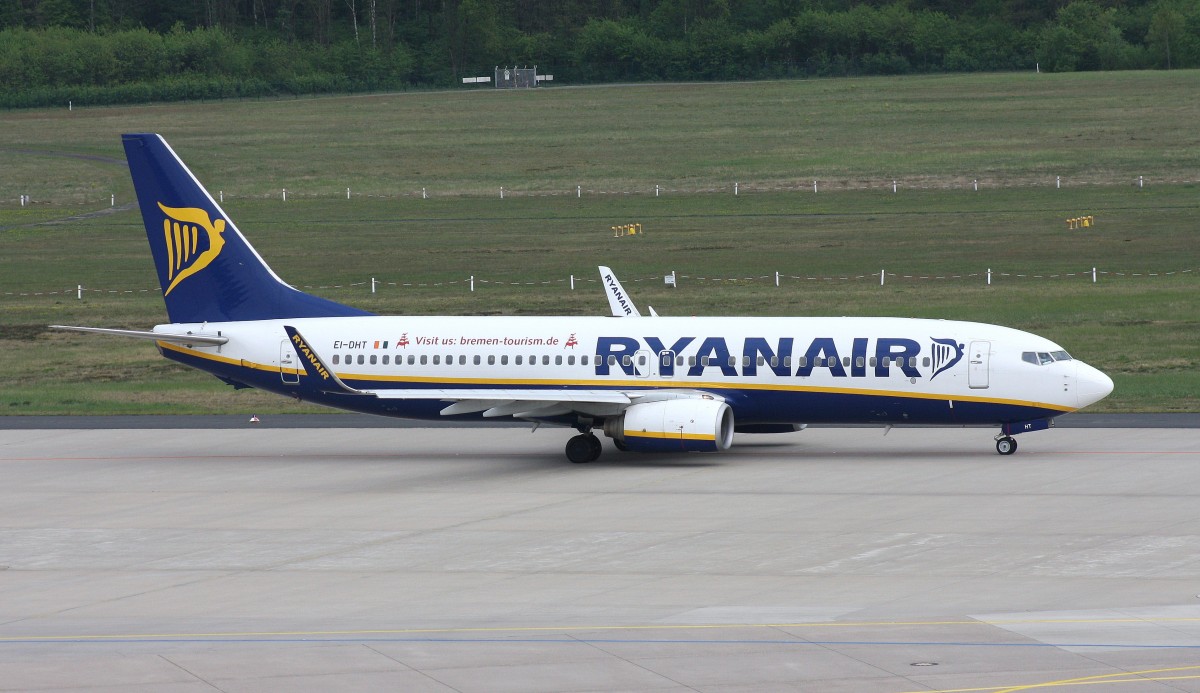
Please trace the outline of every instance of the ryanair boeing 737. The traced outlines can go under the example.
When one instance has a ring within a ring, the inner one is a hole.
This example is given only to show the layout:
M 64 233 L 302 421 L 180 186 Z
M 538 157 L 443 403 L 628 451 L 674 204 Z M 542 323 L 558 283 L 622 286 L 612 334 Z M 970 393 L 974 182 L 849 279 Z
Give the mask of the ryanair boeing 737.
M 1104 399 L 1114 387 L 1110 378 L 1047 339 L 1014 329 L 971 322 L 898 318 L 656 317 L 630 320 L 608 317 L 382 317 L 301 292 L 278 277 L 160 135 L 133 133 L 122 138 L 170 321 L 147 332 L 79 327 L 69 329 L 152 339 L 164 357 L 210 373 L 236 388 L 252 387 L 351 411 L 426 420 L 511 418 L 577 429 L 565 446 L 572 463 L 597 460 L 603 446 L 593 431 L 602 431 L 620 451 L 720 451 L 730 448 L 734 433 L 787 433 L 813 423 L 908 424 L 999 427 L 995 449 L 1004 456 L 1017 450 L 1014 435 L 1048 428 L 1053 418 Z M 616 314 L 638 314 L 610 271 L 610 301 Z

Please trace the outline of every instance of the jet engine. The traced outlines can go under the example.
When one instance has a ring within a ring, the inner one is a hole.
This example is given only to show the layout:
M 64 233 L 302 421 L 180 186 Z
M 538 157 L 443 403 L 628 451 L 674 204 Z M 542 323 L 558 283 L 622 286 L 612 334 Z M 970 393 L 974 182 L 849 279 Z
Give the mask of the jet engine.
M 734 417 L 731 408 L 725 403 L 717 400 L 688 398 L 635 404 L 626 409 L 620 416 L 607 418 L 604 423 L 604 433 L 615 441 L 619 448 L 632 451 L 663 452 L 696 451 L 707 452 L 726 450 L 731 446 L 734 430 Z

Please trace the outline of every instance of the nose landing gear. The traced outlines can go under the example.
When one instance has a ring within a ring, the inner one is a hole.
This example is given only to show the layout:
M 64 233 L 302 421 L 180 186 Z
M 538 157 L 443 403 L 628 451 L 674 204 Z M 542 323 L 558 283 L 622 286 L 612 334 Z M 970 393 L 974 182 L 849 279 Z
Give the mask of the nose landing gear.
M 1017 442 L 1013 437 L 1005 435 L 1001 435 L 996 437 L 996 448 L 998 453 L 1002 455 L 1012 455 L 1017 449 Z

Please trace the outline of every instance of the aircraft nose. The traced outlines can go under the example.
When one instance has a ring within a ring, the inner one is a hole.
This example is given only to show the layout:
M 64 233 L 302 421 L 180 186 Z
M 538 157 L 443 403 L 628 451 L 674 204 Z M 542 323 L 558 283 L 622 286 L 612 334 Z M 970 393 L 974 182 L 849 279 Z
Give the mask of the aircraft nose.
M 1114 384 L 1109 376 L 1095 368 L 1082 362 L 1077 362 L 1077 389 L 1078 407 L 1083 408 L 1101 400 L 1108 396 L 1114 390 Z

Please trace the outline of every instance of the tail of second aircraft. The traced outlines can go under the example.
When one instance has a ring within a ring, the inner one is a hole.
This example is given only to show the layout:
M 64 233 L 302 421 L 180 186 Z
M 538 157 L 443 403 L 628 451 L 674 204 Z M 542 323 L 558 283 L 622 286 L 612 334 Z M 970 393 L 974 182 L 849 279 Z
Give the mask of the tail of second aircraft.
M 304 293 L 285 283 L 272 271 L 163 138 L 156 134 L 125 134 L 123 142 L 138 201 L 158 273 L 170 321 L 178 323 L 217 322 L 285 318 L 369 315 L 367 312 Z

